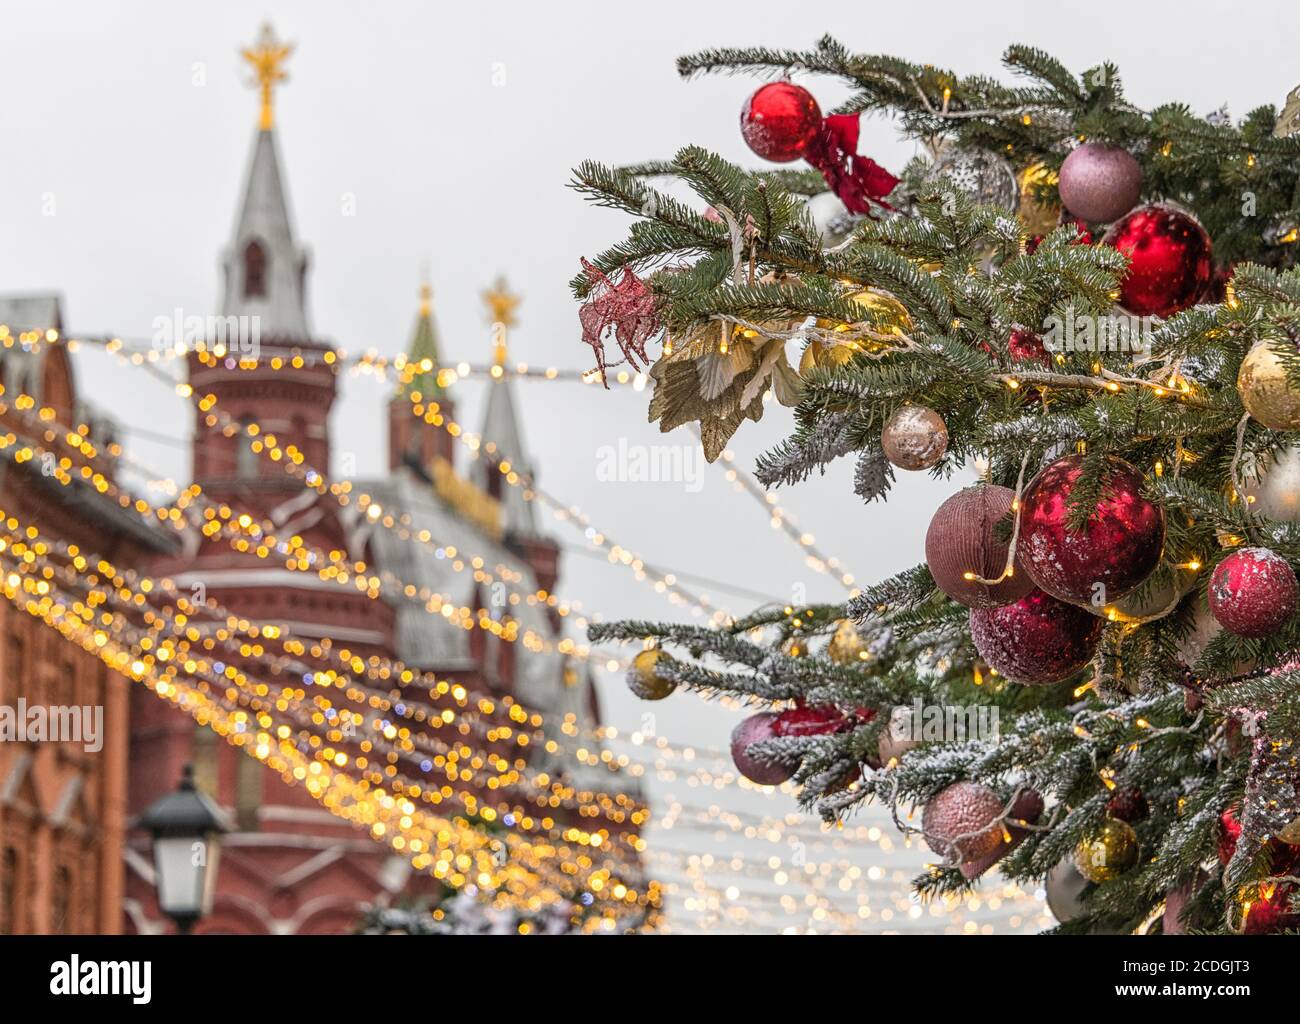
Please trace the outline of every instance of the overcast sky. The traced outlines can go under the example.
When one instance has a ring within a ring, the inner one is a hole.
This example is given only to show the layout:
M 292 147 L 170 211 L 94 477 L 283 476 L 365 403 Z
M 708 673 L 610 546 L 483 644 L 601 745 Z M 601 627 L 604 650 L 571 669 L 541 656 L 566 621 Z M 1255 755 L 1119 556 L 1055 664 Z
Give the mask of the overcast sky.
M 511 354 L 534 365 L 588 368 L 567 283 L 579 261 L 623 236 L 624 217 L 585 205 L 565 186 L 570 168 L 586 157 L 621 163 L 668 156 L 682 144 L 699 143 L 755 166 L 737 131 L 737 114 L 754 81 L 716 77 L 683 84 L 674 73 L 675 56 L 715 45 L 810 46 L 826 31 L 857 51 L 890 53 L 968 73 L 1002 74 L 999 56 L 1010 41 L 1039 45 L 1079 70 L 1107 58 L 1119 63 L 1129 97 L 1144 107 L 1177 98 L 1202 114 L 1227 103 L 1235 117 L 1264 102 L 1279 104 L 1300 79 L 1300 8 L 1285 2 L 1221 4 L 1096 2 L 1086 5 L 933 2 L 908 4 L 733 2 L 415 4 L 417 3 L 3 3 L 7 81 L 0 95 L 4 153 L 0 161 L 0 292 L 59 290 L 70 330 L 147 338 L 157 315 L 211 312 L 218 298 L 218 255 L 230 236 L 255 125 L 257 101 L 237 54 L 269 17 L 281 37 L 298 44 L 276 102 L 280 145 L 299 237 L 313 250 L 309 295 L 316 334 L 353 351 L 399 352 L 409 339 L 422 267 L 430 269 L 445 355 L 451 361 L 489 359 L 491 345 L 478 293 L 501 272 L 524 297 Z M 841 598 L 838 586 L 804 567 L 795 548 L 713 467 L 693 493 L 682 483 L 615 483 L 596 479 L 600 445 L 662 443 L 644 413 L 648 394 L 570 384 L 521 382 L 517 388 L 530 450 L 544 486 L 651 562 L 785 600 L 800 585 L 813 600 Z M 917 563 L 930 513 L 956 484 L 909 476 L 887 507 L 863 507 L 851 493 L 851 461 L 780 498 L 803 527 L 866 582 Z M 77 358 L 80 391 L 131 427 L 184 438 L 189 409 L 156 382 L 103 356 Z M 334 454 L 352 452 L 363 477 L 385 467 L 385 387 L 369 378 L 343 377 L 333 422 Z M 610 617 L 679 614 L 626 570 L 570 554 L 559 591 Z M 737 714 L 680 695 L 656 708 L 658 730 L 677 741 L 722 748 Z M 772 405 L 761 425 L 746 424 L 732 446 L 743 465 L 787 432 L 790 414 Z M 896 171 L 916 151 L 883 119 L 865 125 L 862 148 Z M 129 436 L 132 455 L 177 478 L 189 479 L 186 449 Z M 626 730 L 640 723 L 644 707 L 627 697 L 617 677 L 601 679 L 607 719 Z M 455 389 L 460 419 L 476 430 L 484 385 L 466 381 Z M 825 109 L 844 95 L 832 81 L 810 80 Z M 712 589 L 714 601 L 742 613 L 751 599 Z M 729 789 L 709 799 L 752 807 L 754 797 Z M 790 809 L 780 797 L 757 805 L 767 815 Z

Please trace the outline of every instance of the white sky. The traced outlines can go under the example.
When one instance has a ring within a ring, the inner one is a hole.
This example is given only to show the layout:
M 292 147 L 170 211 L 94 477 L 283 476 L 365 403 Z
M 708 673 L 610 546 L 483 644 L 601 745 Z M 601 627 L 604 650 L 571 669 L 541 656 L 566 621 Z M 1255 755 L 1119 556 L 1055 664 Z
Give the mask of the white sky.
M 256 99 L 237 54 L 267 18 L 297 49 L 277 98 L 278 131 L 299 236 L 313 251 L 309 293 L 316 333 L 349 349 L 397 353 L 408 342 L 422 267 L 431 271 L 444 351 L 449 361 L 488 359 L 491 346 L 478 293 L 501 271 L 524 297 L 511 355 L 535 365 L 590 366 L 566 283 L 579 261 L 623 236 L 624 217 L 586 206 L 565 186 L 570 168 L 588 156 L 617 164 L 669 156 L 680 145 L 698 142 L 754 167 L 737 131 L 737 115 L 754 81 L 716 76 L 684 84 L 673 70 L 676 55 L 715 45 L 810 46 L 826 31 L 860 52 L 890 53 L 971 73 L 1001 74 L 999 55 L 1010 41 L 1041 45 L 1078 71 L 1106 58 L 1119 63 L 1130 99 L 1148 107 L 1177 97 L 1202 114 L 1227 103 L 1235 117 L 1264 102 L 1279 104 L 1300 79 L 1300 8 L 1282 2 L 1222 4 L 1093 2 L 1087 6 L 933 1 L 922 5 L 748 2 L 389 4 L 277 2 L 180 5 L 156 2 L 28 4 L 0 3 L 7 42 L 0 164 L 0 292 L 59 289 L 71 331 L 148 337 L 153 319 L 175 309 L 207 314 L 218 299 L 218 255 L 230 234 L 255 125 Z M 566 384 L 517 384 L 528 442 L 543 485 L 651 562 L 785 599 L 799 585 L 815 600 L 839 598 L 838 587 L 804 567 L 796 550 L 714 467 L 696 494 L 679 484 L 598 482 L 596 450 L 603 444 L 663 444 L 645 417 L 646 394 Z M 866 582 L 917 563 L 930 514 L 954 485 L 909 477 L 887 507 L 864 507 L 851 493 L 851 459 L 780 499 L 803 527 Z M 128 425 L 182 438 L 189 429 L 188 407 L 148 377 L 105 358 L 78 356 L 80 391 Z M 385 387 L 368 378 L 344 377 L 333 423 L 334 453 L 354 452 L 361 476 L 376 475 L 385 466 Z M 609 617 L 668 617 L 677 612 L 623 569 L 571 555 L 559 590 Z M 659 732 L 679 742 L 723 749 L 736 715 L 680 695 L 654 708 Z M 788 431 L 789 412 L 771 406 L 762 424 L 743 427 L 733 446 L 742 466 Z M 862 149 L 896 170 L 915 152 L 885 120 L 865 125 Z M 646 709 L 609 676 L 601 682 L 608 721 L 626 730 L 640 726 Z M 129 437 L 132 456 L 188 480 L 186 451 Z M 784 813 L 788 799 L 761 801 L 732 787 L 692 801 Z M 460 420 L 477 429 L 483 385 L 469 381 L 456 387 Z M 808 82 L 827 109 L 844 95 L 834 82 Z M 749 600 L 712 590 L 714 600 L 742 613 Z M 656 797 L 692 793 L 685 785 L 657 782 Z M 342 214 L 347 196 L 355 196 L 355 217 Z

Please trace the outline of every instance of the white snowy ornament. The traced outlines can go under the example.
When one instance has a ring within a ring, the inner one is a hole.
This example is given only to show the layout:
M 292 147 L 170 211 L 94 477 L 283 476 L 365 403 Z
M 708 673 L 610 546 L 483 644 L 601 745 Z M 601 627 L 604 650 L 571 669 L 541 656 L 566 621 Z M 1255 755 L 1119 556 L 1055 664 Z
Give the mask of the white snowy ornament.
M 806 207 L 825 247 L 833 247 L 844 241 L 852 231 L 861 218 L 851 213 L 834 192 L 828 191 L 812 196 L 807 200 Z

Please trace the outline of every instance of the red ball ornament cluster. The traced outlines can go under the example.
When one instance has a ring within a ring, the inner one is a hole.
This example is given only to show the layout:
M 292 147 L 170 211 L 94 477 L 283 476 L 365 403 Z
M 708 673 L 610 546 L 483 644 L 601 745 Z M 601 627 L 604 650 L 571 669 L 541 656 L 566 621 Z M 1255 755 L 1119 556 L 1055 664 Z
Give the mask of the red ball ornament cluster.
M 1032 685 L 1052 684 L 1072 676 L 1090 662 L 1100 641 L 1105 621 L 1083 608 L 1059 600 L 1039 590 L 1034 590 L 1013 604 L 989 609 L 971 609 L 969 622 L 971 634 L 977 651 L 988 665 L 1013 682 Z
M 1295 573 L 1287 561 L 1274 552 L 1263 548 L 1243 548 L 1233 552 L 1218 565 L 1212 574 L 1207 595 L 1211 613 L 1223 628 L 1239 636 L 1254 638 L 1267 636 L 1286 624 L 1296 613 L 1300 590 Z
M 776 723 L 779 717 L 777 712 L 758 712 L 742 720 L 734 729 L 731 736 L 730 748 L 733 761 L 740 773 L 753 782 L 760 785 L 779 785 L 792 777 L 797 766 L 793 763 L 767 759 L 749 753 L 751 745 L 778 738 Z
M 1210 285 L 1213 272 L 1211 240 L 1207 232 L 1191 214 L 1174 205 L 1158 203 L 1139 207 L 1112 225 L 1102 240 L 1130 257 L 1130 265 L 1121 284 L 1119 302 L 1132 315 L 1168 317 L 1195 304 Z
M 1070 496 L 1083 471 L 1084 457 L 1075 455 L 1059 459 L 1042 469 L 1026 488 L 1021 501 L 1019 554 L 1033 583 L 1051 596 L 1077 604 L 1109 604 L 1135 590 L 1155 569 L 1163 552 L 1166 526 L 1162 507 L 1142 496 L 1143 475 L 1134 467 L 1113 455 L 1107 459 L 1101 495 L 1082 529 L 1071 529 L 1069 520 Z
M 762 158 L 775 162 L 791 162 L 804 156 L 815 143 L 822 126 L 822 113 L 816 100 L 808 90 L 796 84 L 782 81 L 765 84 L 751 96 L 742 111 L 740 120 L 742 136 L 751 149 Z

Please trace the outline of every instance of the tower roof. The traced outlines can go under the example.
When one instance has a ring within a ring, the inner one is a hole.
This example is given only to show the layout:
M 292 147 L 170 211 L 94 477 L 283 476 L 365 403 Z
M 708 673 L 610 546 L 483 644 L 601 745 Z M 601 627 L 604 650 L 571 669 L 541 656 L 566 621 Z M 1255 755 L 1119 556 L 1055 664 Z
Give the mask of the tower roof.
M 510 293 L 503 279 L 498 279 L 493 288 L 483 294 L 492 327 L 495 352 L 491 381 L 480 437 L 485 446 L 489 442 L 495 446 L 497 459 L 508 460 L 512 469 L 521 476 L 534 476 L 523 439 L 512 380 L 506 366 L 506 341 L 508 328 L 516 322 L 514 312 L 521 299 Z M 509 486 L 501 490 L 503 529 L 508 536 L 537 537 L 539 533 L 532 503 L 525 500 L 520 488 Z M 489 475 L 499 473 L 495 465 L 479 458 L 472 468 L 472 481 L 487 491 Z
M 432 316 L 432 288 L 426 284 L 421 287 L 419 311 L 407 353 L 407 364 L 419 366 L 427 362 L 429 369 L 419 369 L 401 389 L 402 394 L 418 390 L 423 397 L 441 397 L 446 390 L 438 383 L 438 371 L 441 365 L 441 358 L 438 332 Z
M 254 66 L 261 95 L 261 112 L 233 238 L 224 256 L 224 292 L 220 308 L 221 315 L 257 317 L 261 338 L 310 341 L 310 331 L 305 294 L 308 253 L 297 246 L 271 114 L 271 87 L 285 77 L 280 66 L 291 48 L 278 43 L 266 28 L 257 47 L 244 52 L 245 58 Z

